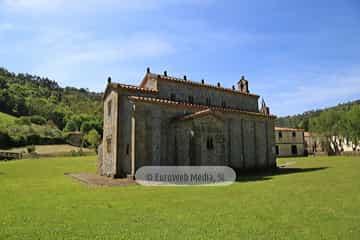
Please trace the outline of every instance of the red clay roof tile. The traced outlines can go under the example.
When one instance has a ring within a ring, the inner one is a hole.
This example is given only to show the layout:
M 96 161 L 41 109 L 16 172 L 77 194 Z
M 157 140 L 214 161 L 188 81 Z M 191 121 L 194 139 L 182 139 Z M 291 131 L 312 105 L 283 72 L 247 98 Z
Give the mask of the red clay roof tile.
M 228 108 L 212 106 L 199 104 L 194 104 L 186 102 L 176 101 L 165 99 L 149 97 L 135 96 L 129 96 L 128 98 L 131 100 L 135 101 L 146 102 L 156 103 L 172 105 L 179 105 L 185 107 L 196 108 L 200 109 L 205 110 L 209 109 L 213 111 L 227 112 L 231 112 L 244 114 L 248 115 L 259 116 L 269 118 L 277 118 L 273 115 L 264 115 L 263 113 L 257 112 L 250 112 L 232 108 Z

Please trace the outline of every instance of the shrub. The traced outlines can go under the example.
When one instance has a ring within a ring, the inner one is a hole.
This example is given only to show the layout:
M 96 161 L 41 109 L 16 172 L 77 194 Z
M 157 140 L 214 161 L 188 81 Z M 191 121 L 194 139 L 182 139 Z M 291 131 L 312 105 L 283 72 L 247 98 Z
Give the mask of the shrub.
M 28 145 L 28 143 L 27 136 L 17 135 L 11 137 L 11 143 L 12 147 L 18 147 Z
M 32 116 L 30 116 L 30 119 L 31 123 L 38 124 L 38 125 L 42 125 L 46 124 L 46 119 L 44 117 L 36 115 Z
M 15 121 L 17 122 L 16 123 L 20 125 L 31 125 L 31 121 L 29 117 L 21 117 Z
M 29 146 L 27 148 L 27 152 L 30 153 L 34 153 L 36 149 L 34 145 Z
M 69 120 L 66 124 L 65 128 L 64 129 L 65 132 L 70 132 L 77 131 L 78 129 L 78 127 L 75 121 L 71 120 Z
M 3 131 L 0 131 L 0 147 L 3 148 L 10 148 L 12 145 L 12 140 L 10 136 L 9 136 L 7 132 Z
M 36 145 L 41 144 L 41 137 L 39 135 L 35 134 L 30 134 L 32 135 L 27 136 L 27 143 L 30 144 Z
M 99 144 L 100 140 L 100 136 L 96 130 L 94 129 L 92 129 L 86 136 L 85 134 L 85 139 L 88 144 L 92 147 L 96 149 Z
M 91 121 L 86 121 L 81 124 L 81 128 L 80 128 L 82 133 L 86 134 L 87 133 L 92 129 L 95 129 L 101 136 L 102 132 L 102 125 L 101 121 L 93 120 L 89 120 Z
M 80 131 L 83 133 L 88 133 L 92 128 L 91 124 L 89 123 L 91 122 L 85 121 L 87 122 L 83 122 L 81 125 Z

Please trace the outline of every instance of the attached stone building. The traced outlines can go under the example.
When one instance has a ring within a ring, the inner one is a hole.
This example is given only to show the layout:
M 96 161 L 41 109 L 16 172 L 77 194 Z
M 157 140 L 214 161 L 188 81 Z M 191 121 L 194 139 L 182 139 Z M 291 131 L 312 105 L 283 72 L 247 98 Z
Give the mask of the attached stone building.
M 277 156 L 279 157 L 302 156 L 306 155 L 305 143 L 304 136 L 304 129 L 288 128 L 279 127 L 275 127 L 275 140 L 276 146 L 275 151 Z
M 243 76 L 238 83 L 238 88 L 232 87 L 232 89 L 207 84 L 203 80 L 199 82 L 190 81 L 186 77 L 182 78 L 169 77 L 165 71 L 163 75 L 153 74 L 147 68 L 147 72 L 139 86 L 112 83 L 110 77 L 104 95 L 104 129 L 101 155 L 99 157 L 99 174 L 114 177 L 134 176 L 136 170 L 143 166 L 156 165 L 226 165 L 238 170 L 272 168 L 276 166 L 275 155 L 274 123 L 275 117 L 269 114 L 269 108 L 263 103 L 261 109 L 258 108 L 258 95 L 249 93 L 248 82 Z

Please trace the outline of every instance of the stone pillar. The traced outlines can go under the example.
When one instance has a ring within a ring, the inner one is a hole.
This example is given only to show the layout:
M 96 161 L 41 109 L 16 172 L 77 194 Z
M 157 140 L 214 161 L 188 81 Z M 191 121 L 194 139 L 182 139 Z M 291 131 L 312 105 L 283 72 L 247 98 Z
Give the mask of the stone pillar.
M 136 147 L 135 143 L 136 143 L 135 139 L 136 135 L 135 133 L 136 133 L 135 129 L 136 125 L 135 110 L 135 105 L 133 105 L 133 108 L 131 120 L 131 173 L 128 177 L 133 179 L 135 176 L 135 155 Z

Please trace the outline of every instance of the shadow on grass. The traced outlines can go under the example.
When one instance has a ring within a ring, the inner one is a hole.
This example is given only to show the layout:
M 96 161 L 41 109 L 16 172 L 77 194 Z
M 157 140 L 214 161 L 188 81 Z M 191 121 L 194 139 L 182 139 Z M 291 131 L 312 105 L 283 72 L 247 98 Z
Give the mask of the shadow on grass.
M 237 172 L 237 182 L 258 181 L 263 181 L 272 179 L 272 176 L 299 173 L 303 173 L 316 171 L 323 170 L 327 169 L 329 167 L 318 167 L 314 168 L 278 168 L 271 170 L 260 172 Z

